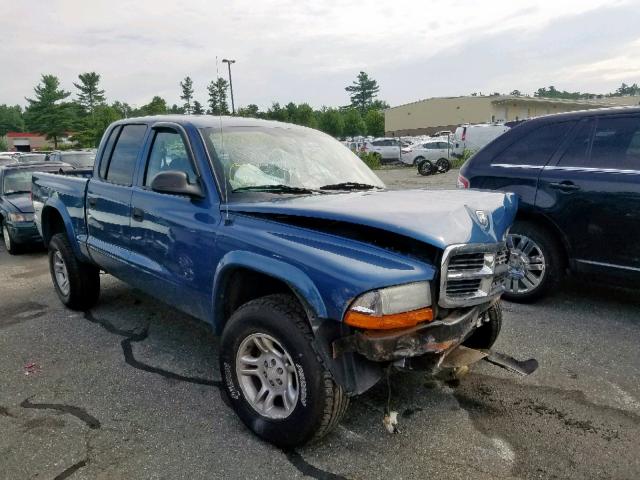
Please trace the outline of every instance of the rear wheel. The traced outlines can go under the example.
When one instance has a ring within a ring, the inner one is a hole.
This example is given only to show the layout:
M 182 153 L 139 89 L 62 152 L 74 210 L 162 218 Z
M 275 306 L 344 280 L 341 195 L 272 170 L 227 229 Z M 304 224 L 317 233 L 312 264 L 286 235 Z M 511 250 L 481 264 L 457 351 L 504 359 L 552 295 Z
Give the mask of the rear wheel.
M 435 172 L 435 168 L 434 166 L 429 160 L 423 159 L 418 164 L 418 173 L 423 176 L 427 176 L 431 175 Z
M 94 306 L 97 302 L 99 296 L 100 286 L 99 269 L 93 265 L 81 262 L 77 259 L 65 234 L 57 234 L 52 237 L 49 246 L 49 264 L 52 280 L 57 294 L 64 305 L 75 310 L 85 310 Z
M 8 253 L 12 255 L 19 253 L 19 245 L 15 243 L 15 242 L 12 238 L 7 226 L 3 223 L 2 227 L 2 231 L 4 242 L 5 247 Z
M 506 290 L 502 297 L 510 301 L 527 303 L 539 299 L 557 286 L 562 277 L 564 269 L 564 259 L 559 245 L 554 237 L 545 229 L 529 221 L 516 221 L 511 229 L 507 239 L 507 245 L 510 251 Z
M 281 447 L 294 447 L 322 437 L 335 427 L 345 412 L 348 405 L 348 398 L 340 386 L 336 384 L 313 347 L 313 336 L 305 313 L 294 296 L 278 294 L 264 297 L 246 303 L 234 313 L 226 326 L 221 339 L 220 366 L 224 383 L 224 390 L 230 401 L 232 407 L 243 422 L 258 436 Z

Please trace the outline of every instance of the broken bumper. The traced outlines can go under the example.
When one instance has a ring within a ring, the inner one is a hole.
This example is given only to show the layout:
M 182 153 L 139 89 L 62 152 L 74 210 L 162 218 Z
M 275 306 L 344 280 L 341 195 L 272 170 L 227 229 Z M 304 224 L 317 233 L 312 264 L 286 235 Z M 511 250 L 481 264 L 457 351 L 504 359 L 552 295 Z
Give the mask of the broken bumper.
M 379 362 L 390 361 L 429 354 L 442 354 L 463 342 L 478 325 L 479 317 L 491 304 L 483 304 L 464 311 L 456 311 L 444 318 L 408 329 L 384 331 L 359 331 L 350 336 L 339 338 L 333 342 L 333 353 L 334 359 L 346 352 L 356 352 L 373 361 Z

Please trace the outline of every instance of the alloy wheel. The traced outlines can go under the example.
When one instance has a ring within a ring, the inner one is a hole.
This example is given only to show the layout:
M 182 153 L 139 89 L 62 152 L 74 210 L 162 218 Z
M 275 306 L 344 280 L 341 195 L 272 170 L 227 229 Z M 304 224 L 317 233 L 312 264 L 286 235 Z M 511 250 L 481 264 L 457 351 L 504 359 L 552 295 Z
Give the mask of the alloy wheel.
M 53 256 L 53 267 L 56 283 L 61 292 L 64 296 L 68 296 L 70 291 L 69 281 L 67 268 L 63 258 L 59 250 L 56 250 Z
M 249 405 L 262 416 L 272 419 L 285 419 L 294 411 L 298 400 L 299 390 L 298 373 L 290 355 L 278 341 L 270 335 L 262 333 L 254 333 L 245 338 L 238 349 L 236 356 L 236 373 L 240 387 Z
M 507 239 L 507 245 L 510 251 L 508 269 L 508 274 L 506 284 L 506 290 L 510 293 L 514 295 L 528 293 L 539 287 L 544 278 L 546 271 L 546 263 L 544 255 L 540 246 L 529 237 L 521 234 L 510 234 Z

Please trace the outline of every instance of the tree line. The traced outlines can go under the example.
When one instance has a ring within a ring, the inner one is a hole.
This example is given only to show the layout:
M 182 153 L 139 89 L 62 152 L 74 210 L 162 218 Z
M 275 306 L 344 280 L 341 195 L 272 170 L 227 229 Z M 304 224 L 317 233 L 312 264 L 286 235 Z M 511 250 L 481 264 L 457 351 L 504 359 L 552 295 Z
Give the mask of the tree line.
M 196 98 L 193 80 L 188 75 L 180 83 L 180 98 L 183 103 L 170 105 L 161 96 L 153 96 L 150 102 L 137 108 L 121 101 L 107 102 L 105 91 L 100 84 L 101 76 L 95 72 L 86 72 L 78 75 L 74 95 L 62 88 L 58 77 L 50 74 L 43 74 L 31 97 L 26 98 L 27 105 L 24 109 L 19 105 L 0 105 L 0 138 L 10 131 L 28 131 L 44 134 L 58 148 L 59 140 L 70 133 L 72 141 L 79 147 L 93 147 L 97 146 L 107 126 L 114 121 L 124 118 L 152 115 L 171 114 L 194 114 L 229 115 L 228 82 L 220 77 L 212 81 L 206 86 L 207 102 L 204 106 Z M 265 111 L 261 111 L 257 105 L 251 104 L 239 108 L 235 115 L 283 121 L 316 128 L 336 137 L 351 137 L 361 135 L 383 136 L 384 132 L 384 109 L 389 107 L 387 103 L 377 99 L 379 88 L 378 83 L 364 72 L 360 72 L 355 81 L 344 89 L 349 94 L 350 104 L 346 106 L 315 109 L 308 104 L 290 102 L 282 106 L 276 101 Z

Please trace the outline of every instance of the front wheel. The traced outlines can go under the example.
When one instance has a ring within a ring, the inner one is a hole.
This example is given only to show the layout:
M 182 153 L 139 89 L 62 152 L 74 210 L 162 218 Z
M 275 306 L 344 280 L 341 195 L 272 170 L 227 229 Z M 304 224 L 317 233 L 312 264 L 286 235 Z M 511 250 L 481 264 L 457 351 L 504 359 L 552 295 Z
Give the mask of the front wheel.
M 259 298 L 246 303 L 233 314 L 225 328 L 221 338 L 220 367 L 225 392 L 229 399 L 232 407 L 246 426 L 263 439 L 283 448 L 295 447 L 324 436 L 338 424 L 348 405 L 348 398 L 340 386 L 336 384 L 312 345 L 313 337 L 305 312 L 294 296 L 278 294 Z
M 507 239 L 507 245 L 510 251 L 506 289 L 503 298 L 510 301 L 526 303 L 535 301 L 554 289 L 558 284 L 562 277 L 564 269 L 564 260 L 561 248 L 553 236 L 545 229 L 529 221 L 516 221 L 511 229 Z
M 463 343 L 464 346 L 476 349 L 490 349 L 497 339 L 501 330 L 502 322 L 502 310 L 499 302 L 493 305 L 481 315 L 481 324 Z
M 51 276 L 57 294 L 63 304 L 74 310 L 86 310 L 94 306 L 98 300 L 100 289 L 99 269 L 92 265 L 78 261 L 65 234 L 56 234 L 50 239 L 48 257 Z

